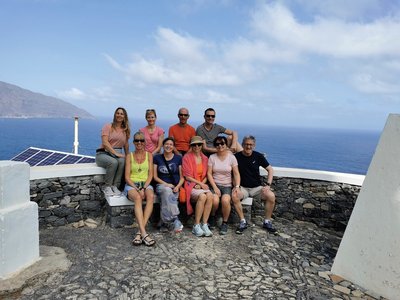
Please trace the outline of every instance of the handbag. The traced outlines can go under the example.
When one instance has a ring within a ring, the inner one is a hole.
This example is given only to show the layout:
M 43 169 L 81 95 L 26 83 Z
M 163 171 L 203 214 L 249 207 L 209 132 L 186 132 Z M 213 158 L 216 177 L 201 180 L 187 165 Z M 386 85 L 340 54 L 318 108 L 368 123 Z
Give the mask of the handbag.
M 183 186 L 181 188 L 180 186 L 178 198 L 180 203 L 186 203 L 186 191 Z M 175 181 L 168 164 L 163 154 L 162 157 L 167 168 L 169 175 L 174 182 L 175 184 Z

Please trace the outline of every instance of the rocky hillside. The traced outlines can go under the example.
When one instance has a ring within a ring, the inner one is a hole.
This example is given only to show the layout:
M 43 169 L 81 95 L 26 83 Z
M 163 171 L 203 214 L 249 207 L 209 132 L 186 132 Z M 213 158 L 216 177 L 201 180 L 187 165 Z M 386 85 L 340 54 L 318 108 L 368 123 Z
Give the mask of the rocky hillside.
M 69 103 L 59 99 L 30 91 L 11 84 L 0 81 L 0 118 L 68 118 L 76 116 L 83 118 L 95 118 L 86 111 L 75 106 Z

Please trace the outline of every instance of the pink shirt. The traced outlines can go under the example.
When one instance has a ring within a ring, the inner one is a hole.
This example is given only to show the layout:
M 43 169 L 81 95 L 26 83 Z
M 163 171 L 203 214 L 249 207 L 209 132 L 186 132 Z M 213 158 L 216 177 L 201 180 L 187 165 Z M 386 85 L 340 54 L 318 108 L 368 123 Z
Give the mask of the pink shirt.
M 154 133 L 150 133 L 147 127 L 144 127 L 139 130 L 144 133 L 146 143 L 145 148 L 145 150 L 151 153 L 156 149 L 158 145 L 159 137 L 164 134 L 164 133 L 163 129 L 157 126 L 156 126 L 153 132 Z
M 224 160 L 220 160 L 217 154 L 213 154 L 209 157 L 208 166 L 212 166 L 213 173 L 212 175 L 216 184 L 221 186 L 228 187 L 232 187 L 232 168 L 238 164 L 236 157 L 229 151 Z
M 101 137 L 106 136 L 108 137 L 108 141 L 113 148 L 124 148 L 125 144 L 126 144 L 129 137 L 126 136 L 124 129 L 120 128 L 114 129 L 111 126 L 111 124 L 105 124 L 102 129 L 101 133 Z M 104 149 L 104 145 L 102 143 L 99 147 Z

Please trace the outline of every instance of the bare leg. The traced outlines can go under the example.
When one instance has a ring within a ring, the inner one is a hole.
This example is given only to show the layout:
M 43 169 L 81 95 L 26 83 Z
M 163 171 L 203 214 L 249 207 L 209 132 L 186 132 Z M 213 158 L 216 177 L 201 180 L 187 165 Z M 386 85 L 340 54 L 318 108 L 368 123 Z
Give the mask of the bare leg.
M 208 221 L 209 215 L 210 217 L 211 210 L 213 206 L 213 198 L 214 198 L 212 193 L 211 192 L 207 192 L 206 195 L 206 202 L 204 208 L 202 222 L 203 220 L 203 224 L 206 224 Z
M 206 194 L 203 193 L 198 196 L 195 211 L 195 225 L 199 224 L 204 211 L 204 208 L 206 200 Z
M 275 205 L 275 195 L 269 188 L 265 188 L 265 186 L 262 190 L 262 194 L 261 197 L 265 202 L 265 219 L 269 219 L 269 221 L 272 217 L 272 215 Z
M 221 199 L 222 210 L 223 222 L 227 222 L 231 211 L 231 205 L 230 203 L 231 199 L 230 195 L 224 194 Z
M 138 192 L 134 189 L 132 189 L 128 191 L 128 199 L 133 200 L 135 204 L 134 207 L 134 211 L 137 224 L 138 224 L 140 233 L 141 233 L 143 237 L 145 233 L 146 234 L 145 228 L 143 220 L 143 214 L 142 201 L 141 197 Z
M 242 197 L 243 199 L 243 195 L 241 195 L 237 192 L 233 192 L 232 195 L 232 201 L 234 205 L 236 211 L 241 221 L 242 220 L 244 219 L 244 216 L 242 206 L 240 200 Z
M 154 200 L 154 191 L 150 189 L 146 189 L 145 192 L 146 206 L 145 206 L 143 222 L 144 220 L 144 226 L 146 226 L 151 215 L 153 210 Z

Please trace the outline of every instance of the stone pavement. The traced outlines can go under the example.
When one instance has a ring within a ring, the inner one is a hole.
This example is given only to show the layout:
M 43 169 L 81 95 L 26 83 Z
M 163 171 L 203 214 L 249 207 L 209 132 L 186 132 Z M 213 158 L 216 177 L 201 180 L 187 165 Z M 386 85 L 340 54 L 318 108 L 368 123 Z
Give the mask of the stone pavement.
M 153 248 L 142 245 L 134 248 L 131 243 L 136 228 L 112 229 L 101 220 L 96 228 L 75 228 L 68 226 L 40 230 L 40 244 L 60 247 L 65 250 L 72 265 L 67 272 L 48 274 L 32 281 L 18 293 L 2 297 L 9 299 L 294 299 L 380 299 L 380 297 L 336 276 L 332 276 L 329 271 L 341 239 L 340 233 L 321 229 L 310 223 L 278 219 L 274 222 L 281 235 L 270 235 L 260 227 L 261 219 L 257 219 L 255 225 L 247 229 L 243 235 L 236 235 L 232 225 L 226 236 L 220 236 L 216 229 L 210 238 L 196 238 L 187 226 L 181 234 L 157 232 L 154 228 L 150 230 L 157 243 Z

